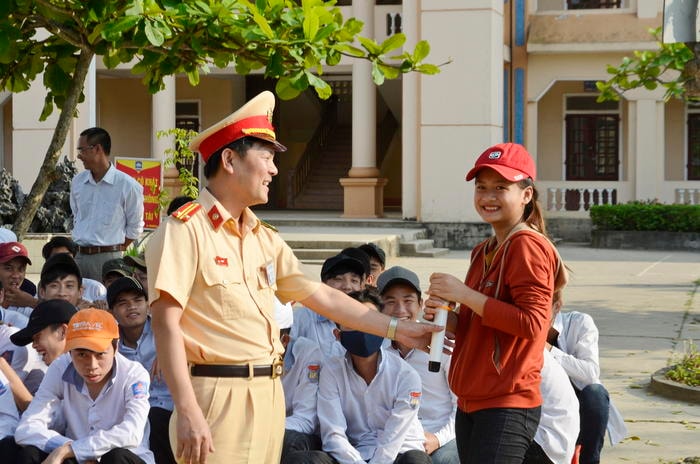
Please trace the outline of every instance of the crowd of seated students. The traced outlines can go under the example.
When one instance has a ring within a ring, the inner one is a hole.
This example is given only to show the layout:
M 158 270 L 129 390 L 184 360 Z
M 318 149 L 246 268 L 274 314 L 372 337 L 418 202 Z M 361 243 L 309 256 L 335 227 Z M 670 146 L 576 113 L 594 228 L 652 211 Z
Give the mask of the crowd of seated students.
M 31 261 L 26 247 L 15 240 L 0 244 L 0 414 L 0 455 L 16 463 L 53 462 L 175 463 L 167 428 L 174 407 L 167 386 L 159 374 L 147 300 L 147 270 L 141 254 L 104 262 L 101 282 L 84 278 L 74 258 L 76 245 L 69 237 L 53 237 L 42 249 L 44 261 L 36 288 L 25 277 Z M 277 320 L 285 352 L 282 382 L 288 409 L 281 463 L 422 463 L 453 464 L 459 462 L 455 440 L 456 398 L 448 386 L 449 354 L 443 354 L 440 372 L 428 371 L 428 353 L 384 338 L 348 329 L 307 309 L 277 302 Z M 610 431 L 613 444 L 625 435 L 624 424 L 599 380 L 596 327 L 591 318 L 580 313 L 560 313 L 562 299 L 555 295 L 552 325 L 542 368 L 542 414 L 538 430 L 524 463 L 598 463 L 606 428 Z M 352 296 L 372 309 L 400 319 L 420 320 L 423 300 L 419 277 L 411 270 L 397 266 L 386 268 L 385 252 L 374 243 L 347 249 L 322 263 L 321 281 Z M 101 331 L 86 331 L 85 327 L 99 323 Z M 89 412 L 97 405 L 99 414 Z

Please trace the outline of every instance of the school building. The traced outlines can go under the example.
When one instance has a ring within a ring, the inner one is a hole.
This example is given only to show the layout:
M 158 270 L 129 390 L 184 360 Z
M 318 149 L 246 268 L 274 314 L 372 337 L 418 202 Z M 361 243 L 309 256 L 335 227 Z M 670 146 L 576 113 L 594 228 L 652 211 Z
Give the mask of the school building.
M 472 205 L 472 186 L 463 179 L 476 158 L 487 146 L 507 140 L 524 144 L 537 160 L 540 197 L 549 218 L 587 218 L 590 204 L 654 200 L 666 203 L 700 203 L 700 107 L 676 101 L 663 102 L 663 91 L 638 90 L 624 94 L 619 102 L 596 103 L 595 81 L 607 79 L 606 65 L 616 65 L 633 51 L 657 47 L 648 30 L 663 23 L 663 0 L 348 0 L 339 2 L 346 18 L 352 15 L 365 22 L 364 34 L 381 41 L 394 32 L 405 32 L 410 50 L 418 40 L 429 40 L 432 50 L 428 61 L 437 64 L 450 61 L 437 76 L 427 76 L 411 73 L 377 88 L 371 81 L 369 64 L 345 59 L 339 66 L 327 69 L 323 77 L 334 87 L 334 97 L 322 102 L 311 89 L 293 101 L 278 101 L 274 122 L 279 140 L 290 148 L 278 157 L 279 169 L 268 209 L 333 210 L 340 216 L 373 218 L 390 211 L 423 223 L 458 224 L 480 221 Z M 190 87 L 185 77 L 168 77 L 165 90 L 152 96 L 128 67 L 108 71 L 98 58 L 92 67 L 85 90 L 86 96 L 63 152 L 74 159 L 79 131 L 97 124 L 112 133 L 114 156 L 160 158 L 169 141 L 155 138 L 156 131 L 176 127 L 204 129 L 232 112 L 250 97 L 275 85 L 258 75 L 238 76 L 233 69 L 217 69 L 202 78 L 199 87 Z M 0 161 L 28 192 L 49 142 L 57 117 L 38 122 L 45 94 L 39 79 L 28 92 L 1 95 Z

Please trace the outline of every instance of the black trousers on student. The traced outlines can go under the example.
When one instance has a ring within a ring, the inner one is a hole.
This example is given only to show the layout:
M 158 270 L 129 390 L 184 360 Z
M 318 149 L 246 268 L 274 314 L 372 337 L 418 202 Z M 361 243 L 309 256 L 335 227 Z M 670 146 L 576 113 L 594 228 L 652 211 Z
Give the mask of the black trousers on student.
M 123 448 L 114 448 L 100 458 L 100 464 L 145 464 L 145 462 L 131 451 Z M 16 464 L 40 464 L 48 457 L 48 453 L 46 453 L 34 446 L 22 446 L 17 454 Z M 79 464 L 75 458 L 70 458 L 63 461 L 63 464 Z
M 15 442 L 13 435 L 9 435 L 0 440 L 0 461 L 9 463 L 13 463 L 17 461 L 17 453 L 19 450 L 19 446 Z
M 151 407 L 149 411 L 150 436 L 149 437 L 149 448 L 153 452 L 156 464 L 177 464 L 172 451 L 169 436 L 169 424 L 172 411 L 157 407 Z
M 339 464 L 329 453 L 321 451 L 298 451 L 291 454 L 287 457 L 287 462 L 297 464 Z M 393 464 L 432 464 L 432 460 L 428 454 L 423 451 L 417 450 L 411 450 L 401 454 L 394 460 Z

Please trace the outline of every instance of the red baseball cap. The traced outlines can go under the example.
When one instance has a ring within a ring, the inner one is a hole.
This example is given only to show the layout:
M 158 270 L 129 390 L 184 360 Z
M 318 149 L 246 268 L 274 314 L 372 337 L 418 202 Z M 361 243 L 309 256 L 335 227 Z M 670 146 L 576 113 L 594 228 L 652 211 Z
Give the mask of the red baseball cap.
M 22 243 L 16 242 L 8 242 L 0 244 L 0 264 L 3 264 L 13 259 L 18 257 L 22 257 L 28 264 L 32 264 L 26 247 Z
M 501 143 L 493 146 L 484 151 L 477 159 L 474 166 L 466 175 L 466 180 L 469 181 L 473 179 L 482 168 L 490 168 L 494 170 L 509 181 L 516 182 L 530 178 L 534 181 L 536 177 L 536 169 L 535 162 L 527 151 L 522 145 L 513 143 Z

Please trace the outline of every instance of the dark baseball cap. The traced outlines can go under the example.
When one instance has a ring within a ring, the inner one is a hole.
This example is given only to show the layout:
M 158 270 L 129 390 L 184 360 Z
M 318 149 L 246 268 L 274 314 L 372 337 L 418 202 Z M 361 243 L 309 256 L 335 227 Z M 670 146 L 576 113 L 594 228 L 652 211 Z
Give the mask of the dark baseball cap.
M 122 277 L 114 281 L 107 289 L 107 300 L 109 308 L 111 309 L 116 300 L 121 293 L 128 291 L 133 291 L 147 297 L 146 291 L 138 280 L 129 276 L 127 277 Z
M 144 255 L 142 254 L 137 255 L 126 255 L 122 258 L 126 264 L 133 267 L 136 267 L 145 272 L 147 268 Z
M 115 258 L 107 261 L 103 264 L 102 269 L 102 273 L 103 279 L 108 273 L 114 272 L 126 277 L 132 275 L 131 268 L 130 270 L 123 258 Z
M 375 258 L 381 263 L 382 267 L 386 265 L 386 255 L 383 249 L 376 244 L 371 242 L 357 247 L 364 252 L 369 256 Z
M 322 281 L 325 281 L 340 274 L 343 274 L 347 272 L 352 272 L 360 276 L 362 276 L 366 274 L 364 263 L 359 259 L 344 253 L 341 253 L 328 259 L 323 263 L 321 271 L 321 277 Z
M 364 270 L 364 275 L 369 275 L 371 271 L 370 259 L 368 254 L 364 251 L 357 247 L 350 247 L 343 249 L 340 253 L 350 256 L 358 260 L 363 264 Z
M 44 264 L 41 270 L 40 279 L 41 284 L 45 286 L 48 282 L 45 281 L 48 276 L 58 270 L 62 271 L 69 275 L 74 275 L 78 278 L 78 282 L 82 282 L 82 275 L 78 265 L 72 256 L 68 253 L 59 253 L 50 257 Z
M 421 293 L 419 277 L 412 271 L 400 266 L 395 266 L 386 270 L 380 274 L 377 280 L 377 288 L 380 294 L 383 294 L 387 288 L 396 283 L 404 283 L 410 285 L 417 291 L 420 296 Z
M 32 342 L 33 336 L 45 328 L 53 324 L 68 323 L 71 318 L 77 311 L 76 307 L 64 300 L 60 299 L 52 299 L 40 302 L 31 313 L 27 326 L 10 336 L 12 343 L 18 346 L 25 346 Z

